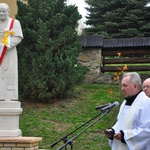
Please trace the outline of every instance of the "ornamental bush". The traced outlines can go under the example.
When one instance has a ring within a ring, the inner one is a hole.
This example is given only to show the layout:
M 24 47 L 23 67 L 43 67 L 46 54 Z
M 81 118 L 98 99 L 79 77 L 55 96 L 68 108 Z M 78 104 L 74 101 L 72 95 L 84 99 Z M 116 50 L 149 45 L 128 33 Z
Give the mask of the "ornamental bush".
M 18 12 L 16 17 L 21 23 L 24 35 L 24 39 L 18 47 L 19 81 L 19 87 L 20 99 L 24 99 L 37 101 L 48 102 L 52 101 L 55 98 L 63 98 L 73 91 L 74 87 L 84 81 L 84 76 L 87 71 L 87 67 L 78 65 L 77 60 L 79 54 L 82 48 L 78 41 L 78 37 L 77 33 L 75 29 L 77 26 L 77 22 L 81 17 L 77 11 L 77 7 L 73 6 L 67 6 L 64 0 L 28 0 L 28 4 L 25 4 L 17 0 Z

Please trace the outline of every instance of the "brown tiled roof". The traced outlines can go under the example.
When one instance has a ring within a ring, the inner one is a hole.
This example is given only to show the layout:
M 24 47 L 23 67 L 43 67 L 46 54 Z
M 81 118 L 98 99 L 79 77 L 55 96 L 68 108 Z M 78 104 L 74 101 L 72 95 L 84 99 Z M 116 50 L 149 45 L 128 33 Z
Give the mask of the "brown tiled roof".
M 83 35 L 79 36 L 79 41 L 83 47 L 101 47 L 105 48 L 126 47 L 133 47 L 146 46 L 150 46 L 150 37 L 133 38 L 120 38 L 104 39 L 103 36 L 99 35 Z

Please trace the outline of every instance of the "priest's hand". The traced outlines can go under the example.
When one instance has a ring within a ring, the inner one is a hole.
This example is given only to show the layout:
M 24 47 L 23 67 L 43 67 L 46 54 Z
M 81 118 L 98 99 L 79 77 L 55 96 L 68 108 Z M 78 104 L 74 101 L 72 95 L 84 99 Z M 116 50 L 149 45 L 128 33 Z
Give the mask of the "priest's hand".
M 113 129 L 106 129 L 104 132 L 107 137 L 112 140 L 113 140 L 114 136 L 114 132 Z
M 121 141 L 122 137 L 122 136 L 121 132 L 117 132 L 119 133 L 114 134 L 114 138 L 116 138 L 116 139 Z

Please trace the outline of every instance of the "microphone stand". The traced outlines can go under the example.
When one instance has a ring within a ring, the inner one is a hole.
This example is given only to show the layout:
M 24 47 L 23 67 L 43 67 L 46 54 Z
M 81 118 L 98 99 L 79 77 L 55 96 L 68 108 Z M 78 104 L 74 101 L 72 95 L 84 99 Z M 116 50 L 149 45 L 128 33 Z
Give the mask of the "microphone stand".
M 62 138 L 53 144 L 52 143 L 51 148 L 57 144 L 61 141 L 63 141 L 65 143 L 68 141 L 67 138 L 69 136 L 74 133 L 74 132 L 78 130 L 93 120 L 98 117 L 101 113 L 97 115 L 91 119 L 80 126 L 71 132 L 67 135 Z
M 53 144 L 52 143 L 51 148 L 57 144 L 61 141 L 63 141 L 65 144 L 57 149 L 58 150 L 63 150 L 61 149 L 65 148 L 65 150 L 67 150 L 67 145 L 70 145 L 71 149 L 72 150 L 73 150 L 73 148 L 74 140 L 85 131 L 97 122 L 105 115 L 110 112 L 110 109 L 108 109 L 106 110 L 101 113 L 100 113 L 88 121 L 86 122 L 82 125 L 77 128 L 73 131 L 71 132 L 67 135 L 62 138 Z M 67 139 L 69 135 L 70 135 L 81 128 L 81 127 L 85 126 L 85 125 L 93 120 L 95 119 L 95 121 L 94 121 L 90 124 L 84 129 L 82 131 L 72 138 L 68 140 L 69 139 Z M 96 117 L 101 116 L 98 118 Z

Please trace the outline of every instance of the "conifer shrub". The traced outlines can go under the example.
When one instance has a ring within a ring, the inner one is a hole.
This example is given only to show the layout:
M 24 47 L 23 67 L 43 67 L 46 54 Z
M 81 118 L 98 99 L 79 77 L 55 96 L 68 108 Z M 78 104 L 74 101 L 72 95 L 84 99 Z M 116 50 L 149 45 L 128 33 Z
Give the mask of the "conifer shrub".
M 67 6 L 64 0 L 28 0 L 28 4 L 24 4 L 17 0 L 18 12 L 16 16 L 17 19 L 20 20 L 23 31 L 24 37 L 23 41 L 19 44 L 18 48 L 19 80 L 19 89 L 20 99 L 24 99 L 37 101 L 48 102 L 52 101 L 55 98 L 63 98 L 67 96 L 71 93 L 76 85 L 80 84 L 84 81 L 84 77 L 87 71 L 88 71 L 87 67 L 79 65 L 77 60 L 78 56 L 82 49 L 81 45 L 79 44 L 78 37 L 77 33 L 75 29 L 77 26 L 77 22 L 81 17 L 77 11 L 77 7 L 73 6 Z

